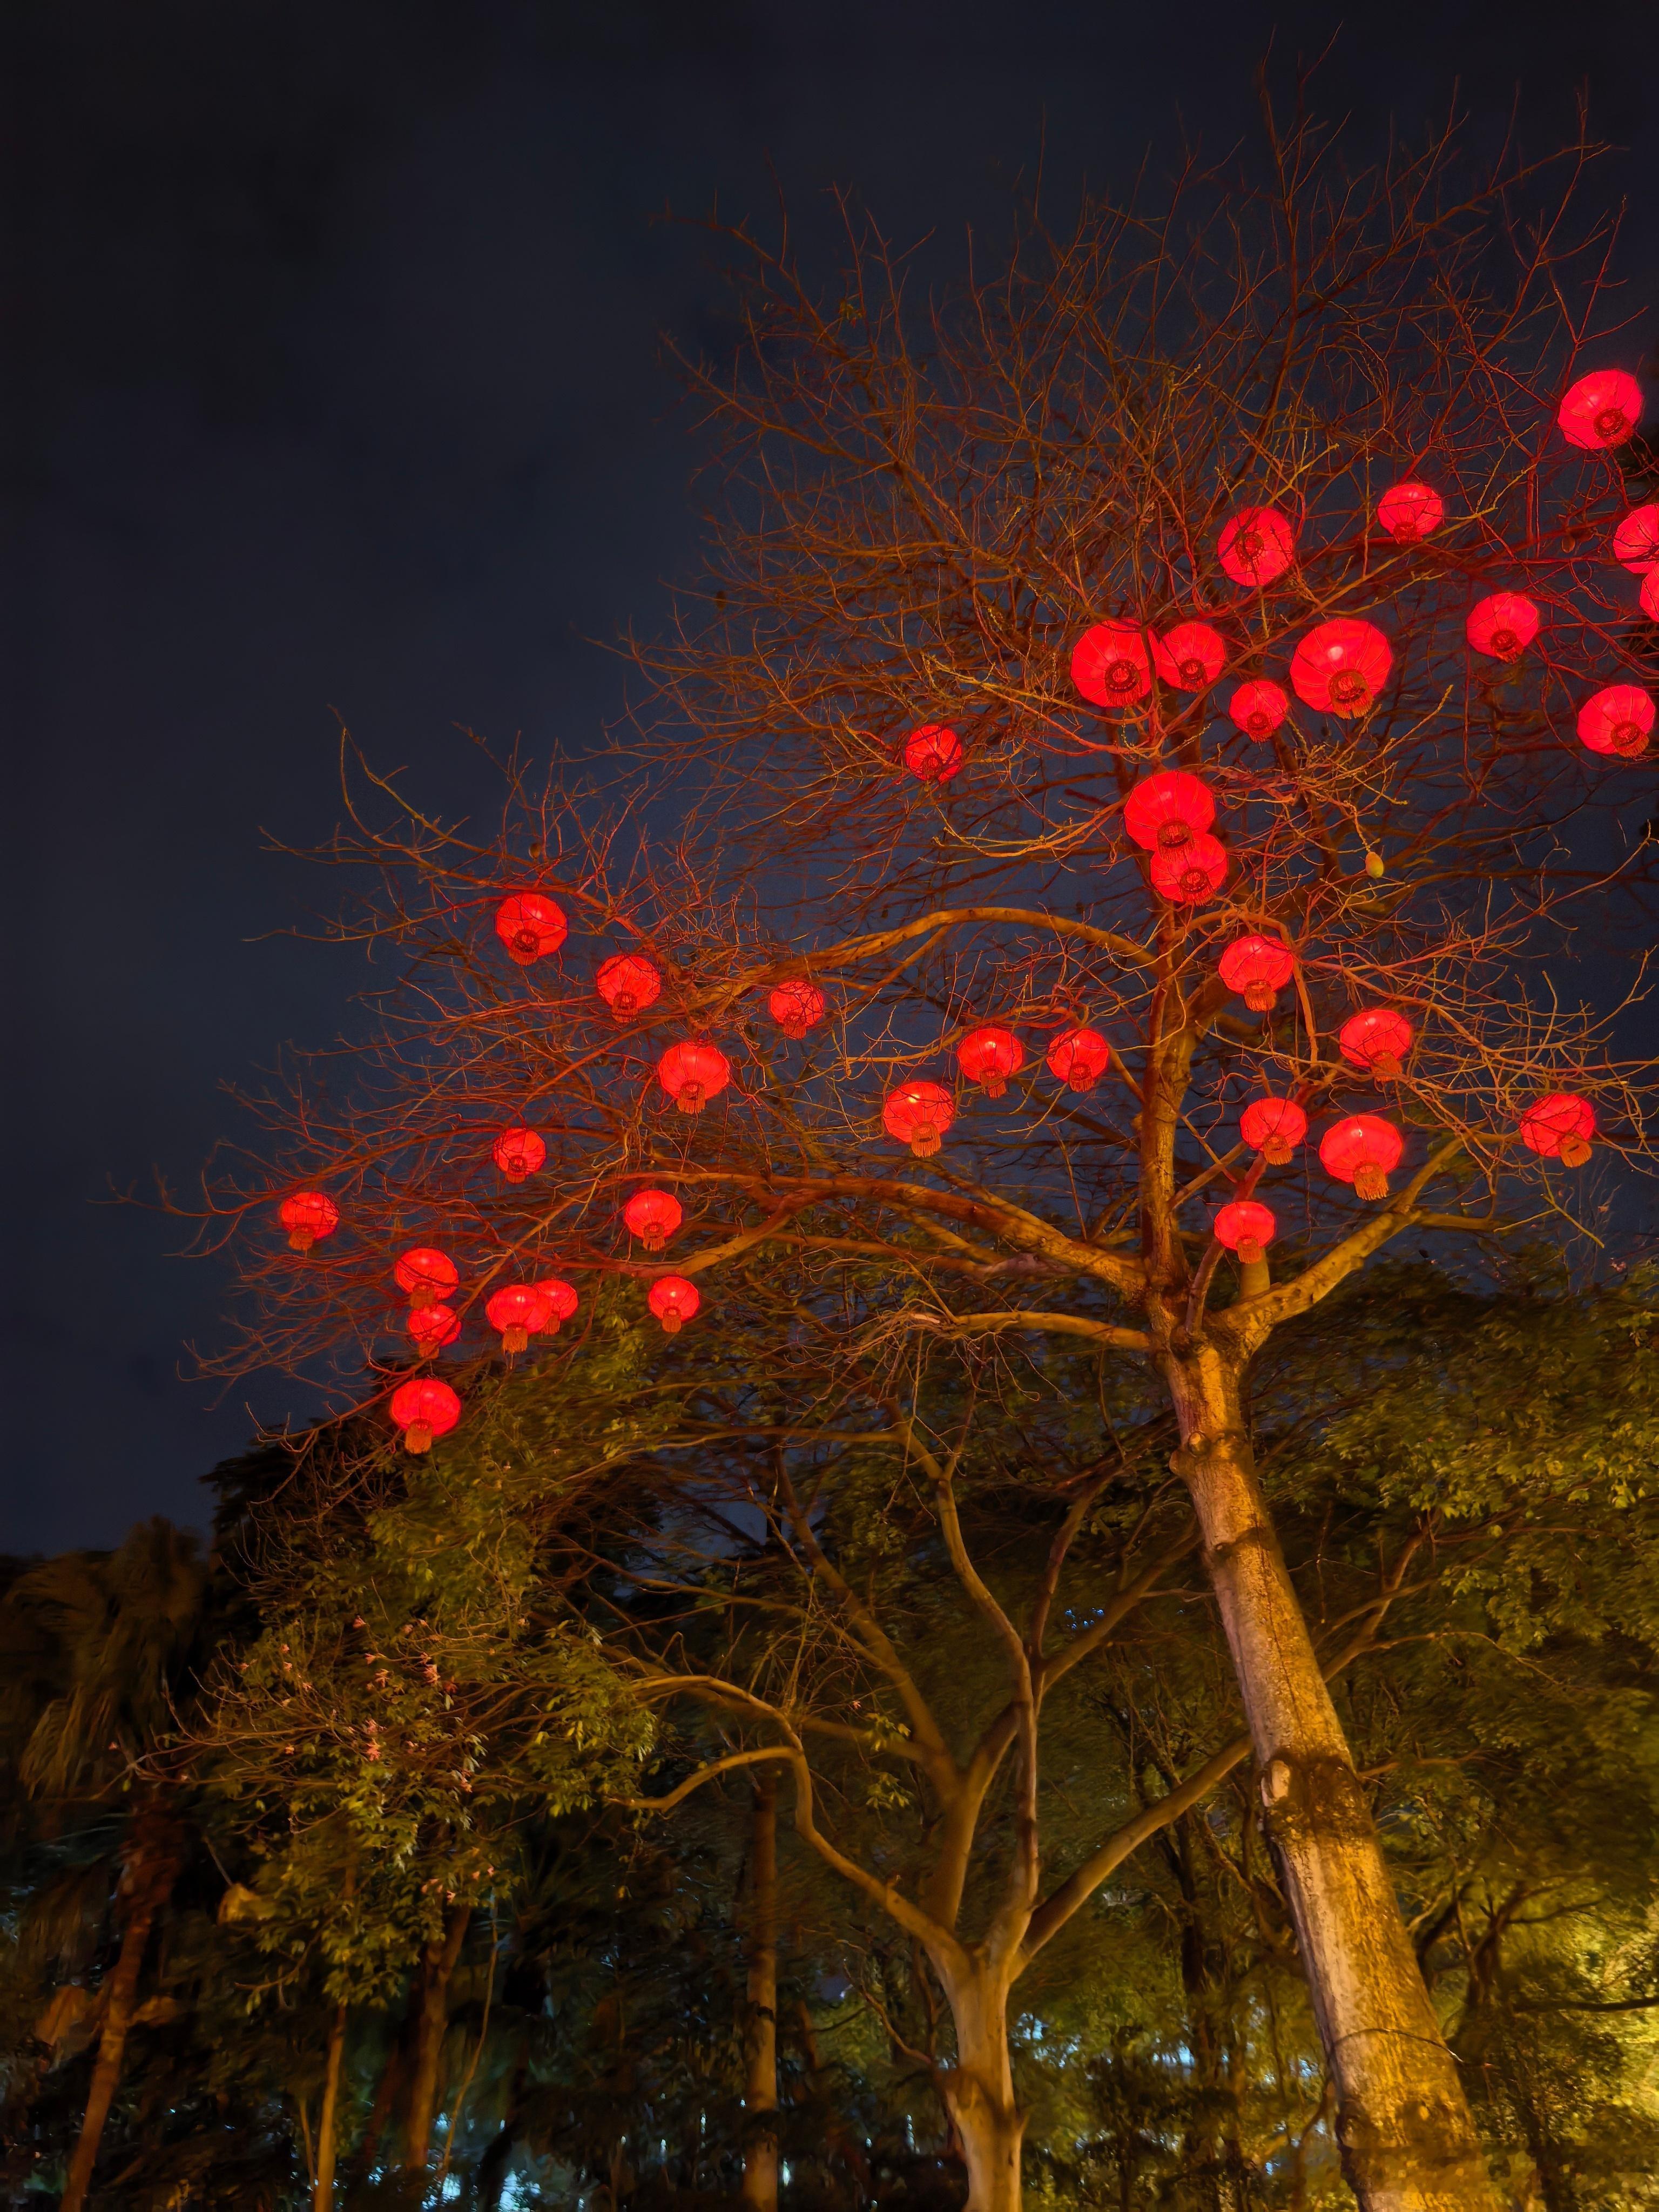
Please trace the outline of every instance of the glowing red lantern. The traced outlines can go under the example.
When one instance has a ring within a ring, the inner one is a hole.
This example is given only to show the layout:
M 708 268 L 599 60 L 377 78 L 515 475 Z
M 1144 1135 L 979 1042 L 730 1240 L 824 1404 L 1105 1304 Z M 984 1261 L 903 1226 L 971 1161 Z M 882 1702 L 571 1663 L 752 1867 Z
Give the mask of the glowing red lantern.
M 1000 1024 L 987 1024 L 967 1032 L 956 1047 L 958 1063 L 968 1080 L 979 1082 L 988 1097 L 996 1098 L 1006 1093 L 1007 1076 L 1018 1073 L 1024 1060 L 1024 1047 L 1013 1032 Z
M 1634 378 L 1620 369 L 1596 371 L 1576 382 L 1563 398 L 1557 418 L 1567 442 L 1583 450 L 1599 450 L 1621 444 L 1632 434 L 1640 419 L 1643 404 L 1641 392 Z
M 333 1233 L 338 1225 L 339 1215 L 336 1203 L 324 1193 L 307 1190 L 293 1194 L 282 1201 L 278 1210 L 280 1224 L 287 1231 L 289 1248 L 300 1255 L 308 1252 L 314 1243 Z
M 1243 996 L 1248 1008 L 1265 1012 L 1274 1006 L 1277 992 L 1291 981 L 1295 973 L 1295 958 L 1288 947 L 1277 939 L 1253 933 L 1233 940 L 1224 950 L 1218 963 L 1218 974 L 1229 990 Z
M 1520 1120 L 1521 1134 L 1528 1149 L 1541 1157 L 1559 1158 L 1565 1166 L 1580 1166 L 1589 1158 L 1597 1123 L 1590 1101 L 1577 1094 L 1562 1093 L 1547 1095 L 1526 1109 Z
M 421 1308 L 411 1308 L 406 1319 L 406 1330 L 422 1358 L 434 1357 L 439 1350 L 454 1341 L 461 1333 L 461 1318 L 447 1304 L 434 1304 Z
M 950 1092 L 931 1081 L 917 1080 L 898 1085 L 889 1093 L 883 1104 L 883 1121 L 889 1136 L 908 1145 L 915 1157 L 926 1158 L 939 1152 L 943 1137 L 954 1120 L 954 1102 Z
M 1444 503 L 1437 491 L 1430 485 L 1413 480 L 1390 487 L 1377 502 L 1378 524 L 1401 545 L 1416 543 L 1436 530 L 1444 519 Z
M 1051 1042 L 1046 1056 L 1049 1070 L 1072 1090 L 1080 1093 L 1091 1090 L 1110 1065 L 1110 1053 L 1107 1040 L 1099 1031 L 1086 1026 L 1078 1026 L 1064 1031 Z
M 1184 846 L 1196 835 L 1210 829 L 1215 818 L 1215 802 L 1207 787 L 1199 779 L 1181 770 L 1160 772 L 1141 781 L 1130 793 L 1124 805 L 1124 823 L 1127 833 L 1142 849 L 1174 849 Z
M 691 1281 L 678 1276 L 665 1276 L 655 1280 L 648 1293 L 648 1304 L 653 1313 L 658 1317 L 665 1334 L 678 1334 L 684 1322 L 696 1316 L 702 1304 L 699 1291 Z
M 623 1210 L 623 1218 L 630 1233 L 640 1239 L 647 1251 L 661 1251 L 669 1237 L 680 1228 L 684 1217 L 682 1206 L 672 1194 L 652 1187 L 634 1192 Z
M 1267 679 L 1254 679 L 1241 685 L 1233 694 L 1227 708 L 1231 718 L 1241 732 L 1255 741 L 1266 741 L 1281 726 L 1289 711 L 1289 697 L 1277 684 Z
M 823 993 L 805 978 L 793 978 L 771 989 L 768 1001 L 769 1012 L 786 1036 L 798 1041 L 804 1038 L 810 1029 L 823 1018 L 826 1002 Z
M 490 1296 L 485 1307 L 488 1322 L 501 1333 L 503 1350 L 509 1354 L 526 1351 L 530 1335 L 545 1329 L 551 1317 L 551 1302 L 538 1285 L 520 1284 L 503 1286 Z
M 1540 617 L 1535 604 L 1522 595 L 1501 592 L 1478 601 L 1467 617 L 1466 631 L 1470 645 L 1477 651 L 1508 662 L 1519 657 L 1538 633 Z
M 1414 1036 L 1411 1023 L 1394 1009 L 1377 1008 L 1359 1011 L 1343 1024 L 1339 1033 L 1339 1044 L 1345 1057 L 1356 1067 L 1389 1079 L 1398 1076 Z
M 1613 556 L 1632 573 L 1645 574 L 1659 568 L 1659 504 L 1647 504 L 1629 511 L 1617 526 L 1613 540 Z
M 1334 1179 L 1352 1184 L 1358 1197 L 1377 1201 L 1388 1195 L 1388 1176 L 1398 1164 L 1405 1149 L 1400 1131 L 1379 1117 L 1360 1113 L 1334 1124 L 1321 1141 L 1319 1156 L 1322 1165 Z
M 1176 625 L 1161 638 L 1155 638 L 1152 647 L 1154 664 L 1161 679 L 1174 687 L 1191 692 L 1201 690 L 1218 678 L 1225 662 L 1225 641 L 1213 628 L 1198 621 Z
M 1344 617 L 1320 624 L 1298 643 L 1292 656 L 1290 670 L 1293 689 L 1306 705 L 1346 720 L 1369 711 L 1388 678 L 1393 662 L 1388 638 L 1375 625 Z
M 1307 1133 L 1308 1120 L 1304 1109 L 1293 1100 L 1269 1096 L 1252 1102 L 1241 1115 L 1240 1130 L 1244 1142 L 1260 1153 L 1270 1165 L 1285 1165 L 1291 1159 L 1294 1148 L 1301 1144 Z
M 461 1400 L 449 1385 L 434 1377 L 418 1377 L 404 1382 L 392 1395 L 388 1407 L 392 1420 L 404 1433 L 404 1449 L 415 1455 L 429 1451 L 434 1439 L 448 1432 L 457 1425 L 461 1411 Z
M 1154 890 L 1174 904 L 1196 905 L 1211 897 L 1225 881 L 1229 856 L 1215 837 L 1202 833 L 1181 848 L 1153 853 L 1148 870 Z
M 1233 1201 L 1218 1209 L 1212 1225 L 1217 1240 L 1246 1265 L 1260 1263 L 1276 1231 L 1276 1218 L 1266 1205 L 1252 1200 Z
M 507 896 L 498 907 L 495 922 L 495 932 L 513 960 L 526 966 L 558 950 L 568 936 L 568 921 L 558 903 L 538 894 L 523 893 Z
M 546 1156 L 545 1143 L 533 1128 L 515 1127 L 501 1132 L 495 1140 L 492 1149 L 495 1163 L 507 1180 L 518 1183 L 541 1169 Z
M 596 973 L 595 988 L 619 1021 L 650 1006 L 660 995 L 662 982 L 661 973 L 653 962 L 640 955 L 627 954 L 612 957 L 602 963 Z
M 413 1309 L 422 1309 L 447 1297 L 458 1288 L 459 1271 L 446 1254 L 433 1248 L 410 1248 L 399 1255 L 394 1264 L 394 1278 L 399 1287 L 410 1296 Z
M 697 1113 L 729 1083 L 731 1070 L 726 1056 L 715 1046 L 687 1040 L 667 1048 L 657 1065 L 658 1080 L 682 1113 Z
M 1086 700 L 1108 709 L 1129 709 L 1149 693 L 1151 687 L 1151 662 L 1143 631 L 1133 623 L 1109 622 L 1093 626 L 1081 636 L 1073 653 L 1072 675 L 1075 687 Z
M 1641 611 L 1650 619 L 1659 623 L 1659 566 L 1644 577 L 1638 595 Z
M 555 1276 L 538 1279 L 531 1288 L 545 1297 L 549 1309 L 549 1318 L 543 1325 L 542 1334 L 556 1334 L 562 1322 L 573 1316 L 578 1310 L 580 1303 L 578 1293 L 569 1283 Z
M 1217 550 L 1223 570 L 1236 584 L 1259 587 L 1271 582 L 1290 567 L 1295 556 L 1296 533 L 1289 520 L 1274 507 L 1242 508 L 1222 527 Z
M 1607 688 L 1593 696 L 1578 711 L 1577 734 L 1587 748 L 1598 753 L 1631 758 L 1645 752 L 1655 720 L 1655 703 L 1646 692 L 1634 685 L 1618 685 Z
M 957 775 L 963 763 L 963 749 L 955 732 L 945 726 L 923 725 L 909 734 L 904 747 L 904 763 L 910 774 L 924 784 L 945 783 Z

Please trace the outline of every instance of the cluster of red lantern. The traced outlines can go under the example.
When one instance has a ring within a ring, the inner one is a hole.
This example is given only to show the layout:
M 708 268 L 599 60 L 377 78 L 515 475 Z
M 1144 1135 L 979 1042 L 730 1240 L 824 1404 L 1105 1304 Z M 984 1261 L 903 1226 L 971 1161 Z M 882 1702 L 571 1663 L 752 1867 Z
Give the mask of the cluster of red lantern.
M 1124 826 L 1131 839 L 1151 856 L 1148 872 L 1154 889 L 1173 903 L 1198 904 L 1213 895 L 1225 879 L 1229 860 L 1224 848 L 1209 831 L 1215 817 L 1215 802 L 1206 785 L 1184 770 L 1159 771 L 1136 785 L 1124 804 Z

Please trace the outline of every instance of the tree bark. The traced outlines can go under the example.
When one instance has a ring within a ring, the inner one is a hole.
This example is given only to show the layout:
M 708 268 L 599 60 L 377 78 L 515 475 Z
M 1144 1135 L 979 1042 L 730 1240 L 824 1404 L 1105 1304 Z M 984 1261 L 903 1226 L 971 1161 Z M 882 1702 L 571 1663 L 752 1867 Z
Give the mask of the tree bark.
M 332 2212 L 337 2155 L 338 2098 L 346 2032 L 347 2009 L 343 2003 L 337 2008 L 329 2037 L 323 2101 L 319 2122 L 316 2172 L 313 2197 L 314 2212 Z
M 776 2212 L 779 2175 L 777 2128 L 777 1936 L 776 1779 L 775 1771 L 763 1768 L 756 1782 L 752 1831 L 745 2047 L 744 2128 L 742 2202 L 757 2212 Z
M 404 2166 L 407 2171 L 422 2172 L 428 2163 L 443 2046 L 447 2030 L 449 1987 L 470 1921 L 470 1909 L 459 1905 L 453 1910 L 444 1935 L 428 1945 L 422 1961 L 422 1998 L 404 2135 Z
M 1022 2203 L 1022 2149 L 1027 2116 L 1018 2109 L 1014 2094 L 1007 2022 L 1009 1986 L 1006 1976 L 994 1972 L 980 1954 L 972 1954 L 967 1972 L 946 1965 L 939 1968 L 952 2016 L 957 2045 L 956 2063 L 943 2074 L 941 2087 L 961 2145 L 967 2172 L 968 2193 L 964 2212 L 1018 2212 Z
M 1182 1442 L 1176 1462 L 1191 1492 L 1255 1754 L 1264 1822 L 1290 1904 L 1314 2009 L 1337 2093 L 1336 2130 L 1345 2176 L 1364 2212 L 1496 2212 L 1498 2203 L 1458 2070 L 1430 2001 L 1346 1741 L 1260 1491 L 1243 1416 L 1238 1364 L 1212 1341 L 1200 1340 L 1164 1361 Z

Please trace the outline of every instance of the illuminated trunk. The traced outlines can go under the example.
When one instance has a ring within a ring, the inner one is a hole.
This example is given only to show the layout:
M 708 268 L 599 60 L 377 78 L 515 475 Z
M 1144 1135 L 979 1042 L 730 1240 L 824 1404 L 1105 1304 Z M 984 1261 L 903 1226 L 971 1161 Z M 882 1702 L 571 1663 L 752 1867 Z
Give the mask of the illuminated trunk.
M 443 2047 L 447 2032 L 449 1988 L 471 1917 L 467 1907 L 459 1906 L 453 1911 L 443 1936 L 428 1944 L 423 1959 L 422 1998 L 405 2126 L 404 2165 L 407 2171 L 422 2172 L 428 2163 Z
M 757 1784 L 754 1806 L 745 2034 L 745 2119 L 742 2202 L 758 2212 L 775 2212 L 778 2195 L 777 2098 L 777 1900 L 775 1776 L 768 1771 Z
M 1005 1978 L 975 1960 L 965 1972 L 940 1967 L 940 1977 L 951 2012 L 957 2045 L 956 2064 L 944 2075 L 943 2090 L 962 2148 L 967 2172 L 968 2193 L 964 2212 L 1018 2212 L 1022 2201 L 1022 2148 L 1026 2118 L 1015 2101 L 1007 2026 L 1008 1988 Z
M 1428 1996 L 1358 1779 L 1258 1485 L 1243 1414 L 1239 1376 L 1211 1344 L 1164 1362 L 1183 1443 L 1179 1459 L 1204 1538 L 1206 1562 L 1233 1660 L 1255 1755 L 1265 1824 L 1294 1918 L 1305 1974 L 1337 2098 L 1337 2133 L 1345 2174 L 1364 2212 L 1497 2212 L 1498 2203 L 1458 2071 Z
M 337 2155 L 338 2103 L 346 2028 L 346 2008 L 343 2004 L 337 2008 L 329 2038 L 323 2101 L 319 2125 L 316 2178 L 313 2196 L 314 2212 L 332 2212 Z

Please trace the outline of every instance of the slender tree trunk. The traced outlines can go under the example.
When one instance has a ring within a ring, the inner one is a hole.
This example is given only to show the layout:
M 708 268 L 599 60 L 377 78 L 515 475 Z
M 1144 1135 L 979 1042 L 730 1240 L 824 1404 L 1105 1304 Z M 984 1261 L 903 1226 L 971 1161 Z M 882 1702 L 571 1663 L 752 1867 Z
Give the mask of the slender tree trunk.
M 1008 1987 L 1006 1978 L 978 1960 L 966 1974 L 939 1969 L 951 2012 L 957 2044 L 957 2063 L 945 2075 L 942 2087 L 967 2167 L 968 2193 L 964 2212 L 1018 2212 L 1022 2203 L 1022 2148 L 1027 2116 L 1018 2109 L 1014 2094 L 1007 2023 Z
M 347 2023 L 347 2008 L 343 2003 L 337 2008 L 329 2037 L 323 2101 L 319 2123 L 316 2172 L 313 2197 L 313 2212 L 332 2212 L 337 2155 L 338 2102 Z
M 177 1877 L 177 1858 L 166 1846 L 152 1856 L 140 1843 L 135 1850 L 122 1881 L 131 1899 L 116 1966 L 109 1981 L 107 2003 L 84 2116 L 60 2204 L 60 2212 L 81 2212 L 87 2198 L 103 2131 L 122 2073 L 125 2046 L 134 2014 L 144 1955 L 152 1929 Z
M 449 1987 L 470 1921 L 470 1909 L 459 1905 L 452 1911 L 444 1936 L 428 1945 L 423 1961 L 422 1998 L 405 2126 L 404 2167 L 418 2173 L 428 2165 L 432 2124 L 436 2105 L 441 2057 L 447 2028 Z
M 1243 1418 L 1239 1373 L 1212 1341 L 1164 1361 L 1183 1443 L 1176 1462 L 1190 1489 L 1255 1752 L 1265 1826 L 1285 1886 L 1320 2033 L 1337 2089 L 1337 2132 L 1345 2174 L 1364 2212 L 1497 2212 L 1498 2203 L 1459 2073 L 1429 1998 L 1352 1760 L 1260 1491 Z
M 778 2197 L 779 2159 L 777 2136 L 777 1939 L 776 1777 L 766 1769 L 756 1783 L 752 1831 L 746 2021 L 743 2203 L 758 2212 L 775 2212 Z

